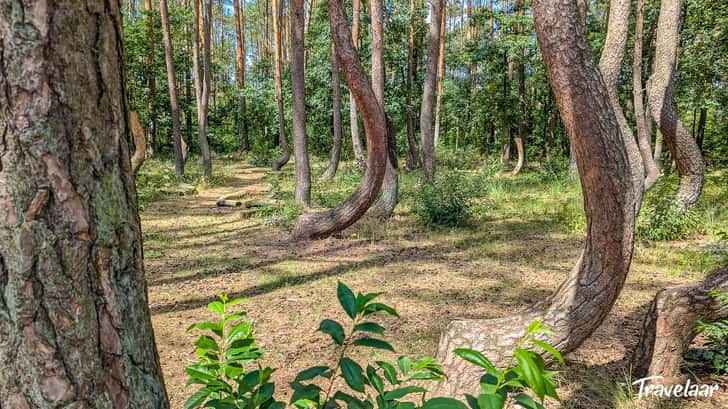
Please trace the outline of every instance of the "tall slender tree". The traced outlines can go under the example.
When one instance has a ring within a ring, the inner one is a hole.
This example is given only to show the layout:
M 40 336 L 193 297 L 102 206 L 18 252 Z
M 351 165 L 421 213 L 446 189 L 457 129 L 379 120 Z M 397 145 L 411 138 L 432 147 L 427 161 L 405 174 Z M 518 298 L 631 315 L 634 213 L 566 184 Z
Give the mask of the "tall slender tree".
M 246 24 L 245 9 L 245 0 L 233 0 L 234 12 L 234 18 L 236 37 L 236 75 L 238 90 L 240 92 L 239 103 L 239 122 L 241 142 L 240 152 L 244 153 L 248 152 L 250 148 L 248 129 L 246 99 L 245 93 L 246 69 L 246 37 L 245 28 Z
M 306 105 L 305 90 L 304 19 L 304 0 L 289 0 L 291 24 L 290 32 L 291 36 L 290 40 L 291 46 L 291 73 L 292 95 L 291 105 L 293 122 L 292 128 L 295 159 L 296 181 L 294 196 L 296 201 L 306 206 L 310 206 L 311 174 L 308 153 L 308 139 L 306 133 Z
M 286 138 L 285 121 L 282 88 L 281 70 L 282 62 L 282 49 L 283 47 L 281 35 L 281 21 L 283 5 L 281 3 L 282 0 L 273 0 L 272 4 L 273 8 L 272 13 L 273 17 L 274 45 L 275 51 L 274 55 L 275 63 L 275 79 L 276 99 L 278 110 L 278 126 L 279 144 L 282 150 L 282 154 L 273 161 L 273 170 L 278 170 L 284 166 L 289 160 L 291 155 L 291 151 Z
M 148 304 L 136 191 L 131 173 L 128 143 L 130 134 L 120 3 L 91 0 L 62 2 L 13 1 L 0 6 L 0 120 L 3 153 L 0 157 L 0 368 L 0 404 L 4 408 L 169 408 L 155 342 Z
M 435 149 L 439 144 L 441 120 L 441 105 L 444 79 L 445 59 L 445 47 L 446 25 L 446 17 L 447 11 L 444 7 L 441 16 L 439 44 L 439 52 L 437 76 L 437 91 L 435 111 L 434 140 Z M 470 32 L 469 18 L 468 20 L 468 25 L 466 29 L 469 35 Z M 469 4 L 469 10 L 470 8 L 470 3 Z
M 157 124 L 156 101 L 156 73 L 154 69 L 155 61 L 154 11 L 153 9 L 152 0 L 145 0 L 144 9 L 146 14 L 148 55 L 147 64 L 147 83 L 149 91 L 149 99 L 148 103 L 149 119 L 148 135 L 147 140 L 149 145 L 146 151 L 148 156 L 152 157 L 156 154 L 157 144 Z
M 197 101 L 198 135 L 203 167 L 205 176 L 212 176 L 212 165 L 209 144 L 207 134 L 208 114 L 211 80 L 211 24 L 212 0 L 193 0 L 194 14 L 192 36 L 193 64 L 195 91 Z
M 177 181 L 181 180 L 184 174 L 185 161 L 186 157 L 186 144 L 181 135 L 181 126 L 179 105 L 176 86 L 176 80 L 174 62 L 174 50 L 171 36 L 168 13 L 168 5 L 166 0 L 160 0 L 159 4 L 165 51 L 165 60 L 167 71 L 170 105 L 170 112 L 172 120 L 172 126 L 173 142 L 175 157 L 175 170 Z
M 332 76 L 332 132 L 333 138 L 329 164 L 327 168 L 321 177 L 321 180 L 329 180 L 334 177 L 338 169 L 343 141 L 343 134 L 341 109 L 342 101 L 340 79 L 340 73 L 339 64 L 334 45 L 332 44 L 331 54 Z
M 355 161 L 359 164 L 364 163 L 364 152 L 359 129 L 356 100 L 354 95 L 351 91 L 349 95 L 350 117 L 350 129 L 352 141 L 352 145 Z M 360 9 L 360 0 L 353 0 L 353 5 L 351 31 L 354 46 L 357 50 L 359 46 Z
M 423 93 L 420 117 L 420 129 L 422 148 L 422 159 L 424 175 L 428 178 L 433 178 L 435 169 L 434 156 L 433 113 L 439 56 L 440 42 L 440 29 L 444 4 L 444 0 L 433 0 L 430 16 L 430 26 L 429 30 L 427 63 L 423 87 Z
M 407 151 L 406 162 L 407 169 L 411 171 L 417 168 L 419 165 L 420 152 L 416 142 L 415 133 L 415 125 L 413 101 L 413 96 L 414 74 L 416 69 L 414 56 L 415 48 L 415 0 L 410 0 L 409 7 L 408 40 L 407 63 L 406 96 L 405 104 L 406 112 Z

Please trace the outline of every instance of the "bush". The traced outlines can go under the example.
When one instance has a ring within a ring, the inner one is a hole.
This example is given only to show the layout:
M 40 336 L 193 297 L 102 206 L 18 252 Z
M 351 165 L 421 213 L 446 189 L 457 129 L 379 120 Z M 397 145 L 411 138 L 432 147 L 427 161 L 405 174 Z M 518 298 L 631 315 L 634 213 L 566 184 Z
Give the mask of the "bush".
M 710 364 L 714 372 L 718 374 L 723 374 L 728 373 L 728 320 L 723 320 L 709 323 L 700 321 L 696 328 L 696 332 L 701 333 L 705 339 L 704 348 L 692 349 L 688 351 L 687 357 L 692 360 Z M 728 305 L 728 292 L 717 290 L 709 292 L 710 296 L 716 299 L 723 305 Z
M 646 241 L 667 241 L 685 239 L 700 226 L 700 218 L 697 212 L 693 210 L 683 210 L 677 206 L 671 203 L 663 203 L 662 205 L 652 206 L 647 206 L 643 208 L 638 222 L 637 231 L 638 237 Z
M 424 224 L 451 227 L 461 226 L 467 223 L 470 216 L 470 192 L 463 177 L 457 174 L 449 173 L 437 177 L 432 181 L 425 181 L 414 196 L 413 213 L 416 218 Z

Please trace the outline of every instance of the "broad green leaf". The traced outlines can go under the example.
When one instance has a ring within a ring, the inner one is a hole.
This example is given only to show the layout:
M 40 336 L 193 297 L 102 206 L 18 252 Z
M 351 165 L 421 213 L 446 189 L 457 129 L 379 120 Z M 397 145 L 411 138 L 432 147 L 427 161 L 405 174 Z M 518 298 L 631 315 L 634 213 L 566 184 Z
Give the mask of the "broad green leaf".
M 398 365 L 403 375 L 407 375 L 409 372 L 411 368 L 411 361 L 408 357 L 403 356 L 398 359 Z
M 252 323 L 248 321 L 244 321 L 237 324 L 231 328 L 227 336 L 226 340 L 229 344 L 239 339 L 247 338 L 252 335 Z
M 422 407 L 422 409 L 469 409 L 463 403 L 457 400 L 450 398 L 438 397 L 428 400 Z
M 514 398 L 518 405 L 528 409 L 544 409 L 544 407 L 541 403 L 537 402 L 530 396 L 524 393 L 518 393 Z
M 489 371 L 497 371 L 495 367 L 490 360 L 481 353 L 471 349 L 459 348 L 452 351 L 463 359 L 471 363 L 476 365 Z
M 343 283 L 339 281 L 337 291 L 337 296 L 340 303 L 342 307 L 350 318 L 354 319 L 357 313 L 356 306 L 356 299 L 352 291 Z
M 315 401 L 307 399 L 300 399 L 293 402 L 294 407 L 295 406 L 301 409 L 313 409 L 317 407 L 318 405 Z
M 312 384 L 302 384 L 294 381 L 291 385 L 293 389 L 293 394 L 291 400 L 295 405 L 297 401 L 304 400 L 318 402 L 320 395 L 322 391 L 320 387 L 316 385 Z
M 527 329 L 528 333 L 532 334 L 535 333 L 539 330 L 540 330 L 542 325 L 542 321 L 540 320 L 536 320 L 532 322 L 531 322 L 528 327 Z
M 354 327 L 354 331 L 361 331 L 375 333 L 383 336 L 385 330 L 382 326 L 376 323 L 372 322 L 366 322 L 358 324 Z
M 502 395 L 495 393 L 483 393 L 478 398 L 478 406 L 482 409 L 502 409 L 505 404 L 505 400 Z
M 298 374 L 294 380 L 294 382 L 299 382 L 309 380 L 319 376 L 322 376 L 327 378 L 331 378 L 331 369 L 327 366 L 315 366 L 307 369 L 298 373 Z
M 205 322 L 190 325 L 187 329 L 188 332 L 193 329 L 202 330 L 210 330 L 218 336 L 221 337 L 222 335 L 222 327 L 219 323 Z
M 319 329 L 322 332 L 330 335 L 336 344 L 341 346 L 344 342 L 345 335 L 343 327 L 337 322 L 329 319 L 324 319 L 326 320 L 321 321 Z
M 366 371 L 367 377 L 369 381 L 370 385 L 372 385 L 379 395 L 384 394 L 384 387 L 382 378 L 378 375 L 374 367 L 368 364 Z
M 347 405 L 347 409 L 371 409 L 372 405 L 367 402 L 363 401 L 341 391 L 337 391 L 333 396 L 334 400 L 344 401 Z
M 196 364 L 186 366 L 185 371 L 191 378 L 210 380 L 211 379 L 215 379 L 217 375 L 209 368 L 204 365 Z
M 195 344 L 196 347 L 205 350 L 211 350 L 218 351 L 219 349 L 217 342 L 211 337 L 207 335 L 203 335 L 198 338 Z
M 343 357 L 340 362 L 340 366 L 342 374 L 347 384 L 354 390 L 360 392 L 364 392 L 365 386 L 365 380 L 363 376 L 363 372 L 361 367 L 355 362 L 349 358 Z
M 416 405 L 414 403 L 410 402 L 398 402 L 396 408 L 394 409 L 416 409 Z
M 356 306 L 357 312 L 361 312 L 368 303 L 382 294 L 380 293 L 372 293 L 366 294 L 358 293 L 356 297 Z
M 233 306 L 241 303 L 247 300 L 245 297 L 239 297 L 227 302 L 228 307 L 229 306 Z
M 213 301 L 208 304 L 207 308 L 212 312 L 223 315 L 225 311 L 225 306 L 222 302 L 218 301 Z
M 394 348 L 390 344 L 385 341 L 379 339 L 371 338 L 362 338 L 353 342 L 352 344 L 358 346 L 364 346 L 374 348 L 387 350 L 395 352 Z
M 210 393 L 209 389 L 203 388 L 196 392 L 188 398 L 183 407 L 183 409 L 191 409 L 196 408 L 201 406 Z
M 376 363 L 379 367 L 383 369 L 385 377 L 390 384 L 395 385 L 400 383 L 398 379 L 396 368 L 391 364 L 387 362 L 383 361 L 376 361 Z
M 363 310 L 363 315 L 368 315 L 379 312 L 384 312 L 395 317 L 399 317 L 399 316 L 395 309 L 385 304 L 381 303 L 371 303 L 365 307 L 364 312 Z
M 522 371 L 523 376 L 530 389 L 541 399 L 543 399 L 545 395 L 545 391 L 544 380 L 537 365 L 532 358 L 527 350 L 517 349 L 514 352 L 519 367 Z
M 225 323 L 239 319 L 244 318 L 247 314 L 247 313 L 243 311 L 239 312 L 238 312 L 227 315 L 223 320 L 223 323 Z
M 422 393 L 427 392 L 427 389 L 417 386 L 405 386 L 407 387 L 398 388 L 388 392 L 384 394 L 384 399 L 388 401 L 393 400 L 401 399 L 407 395 L 415 393 Z
M 547 352 L 553 357 L 563 366 L 566 364 L 561 354 L 551 345 L 546 342 L 541 341 L 536 339 L 532 339 L 531 342 L 535 345 L 543 349 Z

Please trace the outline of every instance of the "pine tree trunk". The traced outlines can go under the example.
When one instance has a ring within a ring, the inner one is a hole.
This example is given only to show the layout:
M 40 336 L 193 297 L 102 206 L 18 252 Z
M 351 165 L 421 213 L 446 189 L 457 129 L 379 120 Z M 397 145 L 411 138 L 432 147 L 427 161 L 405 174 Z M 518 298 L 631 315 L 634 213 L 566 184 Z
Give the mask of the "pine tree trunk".
M 440 136 L 441 114 L 441 105 L 443 89 L 444 73 L 445 63 L 444 59 L 445 55 L 445 42 L 446 10 L 443 8 L 441 15 L 439 46 L 438 71 L 437 76 L 437 92 L 435 112 L 434 139 L 434 143 L 435 149 L 439 144 Z
M 241 145 L 240 149 L 241 153 L 247 153 L 250 149 L 249 137 L 248 132 L 247 115 L 245 91 L 245 72 L 246 68 L 245 63 L 246 50 L 245 41 L 245 1 L 237 0 L 233 0 L 236 37 L 236 72 L 238 90 L 241 92 L 239 103 L 240 113 L 240 129 Z
M 414 53 L 415 50 L 414 35 L 415 0 L 410 0 L 409 16 L 408 39 L 407 69 L 406 92 L 406 110 L 407 144 L 407 153 L 406 164 L 407 170 L 411 171 L 415 169 L 419 166 L 419 161 L 420 153 L 416 142 L 415 133 L 415 124 L 413 104 L 412 98 L 415 68 Z
M 212 166 L 208 140 L 207 136 L 208 114 L 208 108 L 210 92 L 211 75 L 210 71 L 211 67 L 210 54 L 211 50 L 210 45 L 211 40 L 210 15 L 212 8 L 212 0 L 208 0 L 206 6 L 204 0 L 194 0 L 193 5 L 194 9 L 193 28 L 192 32 L 193 42 L 192 46 L 193 50 L 193 64 L 195 91 L 197 102 L 198 132 L 198 136 L 204 171 L 204 176 L 211 176 L 212 172 Z M 200 60 L 202 57 L 202 64 Z
M 357 110 L 356 99 L 353 92 L 350 91 L 350 127 L 354 157 L 354 158 L 358 165 L 363 164 L 365 159 L 364 156 L 363 148 L 359 131 Z M 351 35 L 353 39 L 354 47 L 358 49 L 359 41 L 360 11 L 360 0 L 353 0 L 353 8 L 351 30 Z
M 387 158 L 387 129 L 384 111 L 378 102 L 359 59 L 358 54 L 349 31 L 348 22 L 341 2 L 329 1 L 328 8 L 331 29 L 336 51 L 350 89 L 356 98 L 363 119 L 367 141 L 367 161 L 365 173 L 361 184 L 348 199 L 335 208 L 327 211 L 302 214 L 296 222 L 292 233 L 293 239 L 312 239 L 323 238 L 342 231 L 362 217 L 379 193 L 385 173 Z
M 439 39 L 440 35 L 441 18 L 444 0 L 433 0 L 430 18 L 429 39 L 427 63 L 425 77 L 423 85 L 423 93 L 420 117 L 420 128 L 422 148 L 422 161 L 424 174 L 426 178 L 430 178 L 434 177 L 435 166 L 434 159 L 433 113 L 437 76 L 440 43 Z
M 329 180 L 334 177 L 338 169 L 343 141 L 343 133 L 341 109 L 342 102 L 341 97 L 340 71 L 339 64 L 333 43 L 332 46 L 331 58 L 332 70 L 332 109 L 333 113 L 332 118 L 332 129 L 333 138 L 329 164 L 326 170 L 321 177 L 321 180 Z
M 705 166 L 698 146 L 678 116 L 673 98 L 673 84 L 678 42 L 678 27 L 680 19 L 681 0 L 662 0 L 656 36 L 656 48 L 652 74 L 648 82 L 648 97 L 651 116 L 655 121 L 669 149 L 681 178 L 679 187 L 676 193 L 675 204 L 681 208 L 686 209 L 692 206 L 698 201 L 703 185 Z
M 155 60 L 154 24 L 152 0 L 145 0 L 145 12 L 147 15 L 147 43 L 149 50 L 147 62 L 147 83 L 149 91 L 149 100 L 148 104 L 149 114 L 149 123 L 148 136 L 147 140 L 149 145 L 146 150 L 148 157 L 154 157 L 157 149 L 157 136 L 156 99 L 156 74 L 154 70 Z
M 175 159 L 175 168 L 176 178 L 179 182 L 184 175 L 185 157 L 181 132 L 181 126 L 179 104 L 177 94 L 174 61 L 174 51 L 170 31 L 168 12 L 168 5 L 166 0 L 160 0 L 160 11 L 164 42 L 165 50 L 165 60 L 167 71 L 170 105 L 170 112 L 172 120 L 172 128 Z
M 282 0 L 273 0 L 272 6 L 273 24 L 275 47 L 275 52 L 274 56 L 275 62 L 275 79 L 276 99 L 278 110 L 278 126 L 279 144 L 282 150 L 281 156 L 275 159 L 272 168 L 279 171 L 289 160 L 291 155 L 291 151 L 286 138 L 284 107 L 283 102 L 281 73 L 282 57 L 281 19 L 283 6 L 281 3 Z
M 125 94 L 125 67 L 120 2 L 65 2 L 63 6 L 43 2 L 17 1 L 0 7 L 0 136 L 0 263 L 0 404 L 4 408 L 169 408 L 154 338 L 147 296 L 136 191 L 130 170 L 128 105 Z
M 304 68 L 305 63 L 304 48 L 304 0 L 290 0 L 291 36 L 291 73 L 292 95 L 291 107 L 292 111 L 292 128 L 295 159 L 295 165 L 296 181 L 294 195 L 296 201 L 306 206 L 310 206 L 311 196 L 311 173 L 308 154 L 308 141 L 306 133 L 305 75 Z
M 622 289 L 630 264 L 633 250 L 635 221 L 641 199 L 643 173 L 638 149 L 629 149 L 627 136 L 622 133 L 607 91 L 591 52 L 577 5 L 571 0 L 540 0 L 533 3 L 536 31 L 550 83 L 575 153 L 581 179 L 587 223 L 587 239 L 581 257 L 567 279 L 552 296 L 523 312 L 500 319 L 486 320 L 459 320 L 451 322 L 442 336 L 437 355 L 449 377 L 442 385 L 438 393 L 450 395 L 478 390 L 481 372 L 452 353 L 455 348 L 471 348 L 484 352 L 497 366 L 503 366 L 530 322 L 540 319 L 556 333 L 548 339 L 561 352 L 573 351 L 600 325 L 612 307 Z

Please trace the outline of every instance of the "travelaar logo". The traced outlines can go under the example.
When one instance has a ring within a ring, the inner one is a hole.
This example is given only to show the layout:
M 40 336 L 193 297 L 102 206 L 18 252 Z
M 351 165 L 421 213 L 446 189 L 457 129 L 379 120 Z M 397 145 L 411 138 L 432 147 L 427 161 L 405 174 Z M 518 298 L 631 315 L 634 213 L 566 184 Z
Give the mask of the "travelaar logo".
M 663 376 L 652 376 L 639 379 L 631 384 L 634 385 L 639 385 L 638 398 L 647 398 L 651 397 L 662 398 L 676 397 L 678 398 L 699 397 L 710 397 L 721 387 L 716 384 L 692 384 L 688 378 L 685 384 L 664 385 L 649 381 L 662 380 Z

